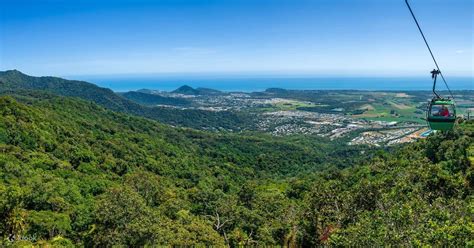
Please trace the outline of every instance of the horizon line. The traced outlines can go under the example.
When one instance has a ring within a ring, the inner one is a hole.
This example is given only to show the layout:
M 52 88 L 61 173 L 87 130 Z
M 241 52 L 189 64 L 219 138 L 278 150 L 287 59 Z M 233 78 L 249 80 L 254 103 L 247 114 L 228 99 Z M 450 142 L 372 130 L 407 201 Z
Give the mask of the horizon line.
M 431 77 L 430 70 L 426 70 L 426 73 L 416 72 L 388 72 L 384 73 L 376 72 L 373 73 L 369 72 L 343 71 L 337 72 L 333 70 L 324 71 L 199 71 L 177 72 L 125 72 L 103 73 L 39 73 L 35 73 L 27 72 L 14 68 L 9 69 L 3 68 L 0 71 L 16 70 L 28 75 L 37 76 L 72 77 L 86 78 L 87 77 L 97 78 L 118 77 L 164 77 L 162 78 L 171 77 L 175 78 L 192 76 L 197 77 L 208 77 L 212 78 L 221 77 L 226 78 L 230 77 L 241 78 L 309 78 L 391 78 L 422 77 Z M 469 73 L 467 72 L 458 73 L 446 74 L 446 77 L 467 78 L 474 78 L 474 72 Z

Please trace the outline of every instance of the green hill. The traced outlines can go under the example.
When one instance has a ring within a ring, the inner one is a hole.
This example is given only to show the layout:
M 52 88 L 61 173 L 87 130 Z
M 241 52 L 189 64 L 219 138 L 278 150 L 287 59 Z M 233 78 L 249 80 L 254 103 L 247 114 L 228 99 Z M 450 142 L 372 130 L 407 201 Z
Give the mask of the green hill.
M 99 87 L 93 84 L 81 81 L 70 80 L 54 77 L 35 77 L 24 74 L 16 70 L 6 71 L 0 72 L 0 91 L 25 90 L 29 89 L 34 90 L 41 90 L 51 92 L 58 95 L 78 97 L 83 99 L 92 101 L 100 105 L 115 111 L 128 112 L 136 111 L 141 107 L 115 94 L 112 90 Z
M 198 91 L 199 95 L 217 95 L 226 94 L 226 93 L 221 91 L 209 88 L 207 88 L 199 87 L 195 89 Z
M 279 138 L 264 136 L 251 137 L 233 134 L 210 133 L 166 126 L 154 121 L 111 111 L 95 104 L 74 98 L 66 98 L 44 93 L 16 91 L 12 96 L 0 98 L 0 224 L 1 246 L 51 245 L 56 246 L 121 246 L 133 247 L 149 245 L 296 245 L 305 247 L 326 245 L 343 246 L 423 246 L 472 246 L 473 234 L 472 216 L 474 176 L 468 152 L 473 143 L 473 123 L 463 123 L 455 132 L 435 135 L 425 140 L 387 152 L 370 153 L 371 159 L 358 155 L 361 148 L 302 137 Z
M 132 101 L 145 105 L 161 105 L 182 106 L 188 106 L 192 103 L 188 100 L 180 98 L 166 97 L 154 94 L 142 93 L 144 92 L 129 91 L 131 92 L 125 92 L 120 95 Z
M 218 90 L 207 88 L 202 88 L 200 87 L 195 89 L 190 86 L 186 85 L 184 85 L 173 91 L 171 92 L 174 93 L 188 95 L 215 95 L 226 94 Z
M 171 92 L 174 93 L 188 95 L 198 95 L 199 93 L 199 91 L 187 85 L 184 85 L 180 87 L 173 91 Z
M 214 130 L 219 130 L 223 129 L 230 130 L 238 130 L 242 127 L 244 127 L 250 122 L 250 118 L 244 114 L 225 111 L 220 112 L 216 112 L 200 110 L 185 110 L 171 109 L 163 107 L 150 107 L 141 105 L 116 94 L 109 89 L 99 87 L 93 84 L 81 81 L 70 80 L 54 77 L 32 77 L 15 70 L 0 72 L 0 93 L 5 92 L 8 94 L 13 91 L 26 90 L 37 90 L 50 92 L 58 95 L 76 97 L 94 102 L 110 110 L 151 118 L 167 124 L 201 129 Z

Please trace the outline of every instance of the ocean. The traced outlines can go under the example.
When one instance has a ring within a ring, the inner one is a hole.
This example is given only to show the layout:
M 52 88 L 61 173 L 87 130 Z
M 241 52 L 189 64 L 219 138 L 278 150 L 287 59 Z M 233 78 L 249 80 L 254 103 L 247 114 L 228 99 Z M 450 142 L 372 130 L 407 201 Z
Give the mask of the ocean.
M 109 88 L 117 92 L 145 89 L 171 91 L 181 86 L 186 85 L 193 87 L 211 88 L 223 91 L 241 91 L 245 92 L 262 91 L 268 88 L 277 88 L 301 90 L 395 90 L 399 91 L 406 90 L 431 90 L 432 82 L 430 77 L 247 77 L 224 77 L 220 78 L 216 77 L 185 77 L 181 78 L 177 77 L 129 76 L 113 76 L 109 77 L 101 76 L 83 76 L 79 77 L 66 77 L 69 79 L 84 80 L 95 84 L 99 86 Z M 474 90 L 474 78 L 468 77 L 451 77 L 446 79 L 451 90 Z M 446 88 L 440 79 L 437 90 L 445 90 Z

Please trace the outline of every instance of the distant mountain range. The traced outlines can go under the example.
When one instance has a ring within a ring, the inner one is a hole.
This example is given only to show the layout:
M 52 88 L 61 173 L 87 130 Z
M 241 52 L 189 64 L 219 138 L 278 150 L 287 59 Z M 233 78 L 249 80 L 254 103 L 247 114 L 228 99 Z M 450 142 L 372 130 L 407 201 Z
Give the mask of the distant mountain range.
M 27 75 L 17 70 L 9 70 L 7 71 L 0 71 L 0 93 L 11 92 L 18 94 L 25 93 L 25 91 L 40 91 L 47 92 L 63 96 L 77 97 L 94 102 L 110 110 L 141 116 L 157 120 L 168 124 L 210 130 L 224 129 L 231 130 L 237 129 L 245 124 L 247 117 L 245 115 L 227 111 L 216 112 L 201 110 L 185 110 L 145 106 L 141 104 L 149 104 L 153 102 L 157 104 L 164 104 L 169 103 L 172 99 L 151 95 L 145 95 L 138 93 L 131 93 L 120 95 L 107 88 L 102 88 L 88 82 L 72 80 L 68 80 L 56 77 L 35 77 Z M 184 86 L 176 90 L 178 92 L 196 92 L 200 93 L 207 92 L 218 92 L 210 89 L 194 89 Z M 174 99 L 173 103 L 186 105 L 188 102 Z M 132 99 L 139 103 L 130 100 Z

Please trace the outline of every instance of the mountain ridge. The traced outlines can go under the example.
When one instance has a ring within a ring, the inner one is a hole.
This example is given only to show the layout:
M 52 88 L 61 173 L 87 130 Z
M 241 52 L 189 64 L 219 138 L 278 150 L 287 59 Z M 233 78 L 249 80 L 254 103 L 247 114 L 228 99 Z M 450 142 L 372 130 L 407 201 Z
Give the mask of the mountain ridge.
M 230 130 L 239 130 L 250 118 L 242 114 L 227 111 L 215 112 L 203 110 L 189 110 L 171 109 L 163 107 L 153 107 L 141 105 L 123 97 L 106 88 L 101 87 L 84 81 L 68 80 L 56 77 L 35 77 L 24 74 L 17 70 L 11 70 L 7 71 L 0 71 L 0 92 L 20 90 L 37 90 L 46 91 L 63 96 L 77 97 L 94 102 L 111 110 L 145 117 L 157 120 L 167 124 L 209 130 L 217 130 L 221 129 Z
M 141 104 L 146 105 L 161 105 L 182 106 L 187 106 L 191 105 L 191 102 L 185 99 L 162 96 L 157 94 L 144 93 L 142 89 L 142 92 L 138 91 L 130 91 L 122 93 L 120 93 L 120 95 L 128 99 Z

